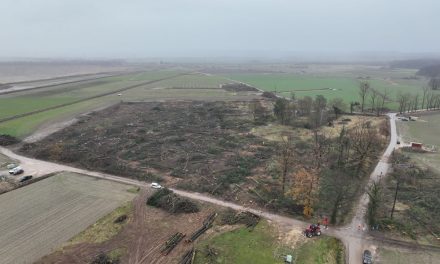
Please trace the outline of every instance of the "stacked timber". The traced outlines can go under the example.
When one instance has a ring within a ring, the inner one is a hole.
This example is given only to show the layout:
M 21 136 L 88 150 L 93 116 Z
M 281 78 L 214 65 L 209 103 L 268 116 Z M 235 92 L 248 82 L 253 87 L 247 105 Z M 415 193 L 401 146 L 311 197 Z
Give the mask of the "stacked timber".
M 216 216 L 217 216 L 217 213 L 212 213 L 204 220 L 203 225 L 203 226 L 192 234 L 189 239 L 186 240 L 187 243 L 192 242 L 196 240 L 196 239 L 210 228 L 211 228 Z
M 164 255 L 168 255 L 177 245 L 185 236 L 185 235 L 179 232 L 178 232 L 173 235 L 166 241 L 162 247 L 161 252 Z
M 180 264 L 193 264 L 194 259 L 195 255 L 195 249 L 193 248 L 191 249 L 185 253 L 179 263 Z

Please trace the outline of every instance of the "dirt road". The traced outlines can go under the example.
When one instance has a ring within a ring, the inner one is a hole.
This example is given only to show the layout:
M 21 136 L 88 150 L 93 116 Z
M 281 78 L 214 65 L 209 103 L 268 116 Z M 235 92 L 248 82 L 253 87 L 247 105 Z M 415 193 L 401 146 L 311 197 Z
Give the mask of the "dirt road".
M 324 230 L 324 233 L 334 236 L 342 240 L 347 249 L 347 258 L 349 263 L 358 263 L 361 259 L 363 251 L 368 248 L 374 252 L 376 248 L 376 241 L 371 237 L 367 235 L 366 224 L 364 219 L 368 202 L 368 195 L 365 193 L 360 200 L 356 211 L 355 216 L 350 224 L 344 227 Z M 79 173 L 123 183 L 131 184 L 137 186 L 148 187 L 148 183 L 98 172 L 90 171 L 59 164 L 33 159 L 19 155 L 6 148 L 0 147 L 0 152 L 9 157 L 20 161 L 22 167 L 25 168 L 26 172 L 37 177 L 50 173 L 60 171 L 67 171 Z M 238 210 L 248 210 L 265 218 L 273 221 L 285 226 L 304 229 L 309 223 L 304 222 L 288 217 L 246 207 L 229 202 L 220 200 L 205 194 L 196 193 L 173 189 L 178 194 L 185 197 L 218 205 Z M 397 114 L 389 114 L 391 135 L 390 142 L 380 161 L 373 172 L 370 177 L 370 183 L 376 181 L 385 176 L 389 168 L 388 159 L 396 146 L 397 136 L 395 119 Z

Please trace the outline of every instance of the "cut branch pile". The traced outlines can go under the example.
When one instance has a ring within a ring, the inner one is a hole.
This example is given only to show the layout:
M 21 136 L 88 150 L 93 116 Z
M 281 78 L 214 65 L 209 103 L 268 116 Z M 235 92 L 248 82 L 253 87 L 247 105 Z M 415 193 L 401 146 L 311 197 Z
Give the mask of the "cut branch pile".
M 203 226 L 192 234 L 190 238 L 185 241 L 189 243 L 195 241 L 196 239 L 210 228 L 211 228 L 216 216 L 217 216 L 217 213 L 212 213 L 204 220 L 203 225 Z
M 161 251 L 162 255 L 168 255 L 177 245 L 185 236 L 186 235 L 179 232 L 177 232 L 166 241 L 162 247 Z
M 236 223 L 241 223 L 246 225 L 246 227 L 250 228 L 254 228 L 259 222 L 261 218 L 261 217 L 248 211 L 243 211 L 245 212 L 241 212 L 236 215 L 235 218 Z

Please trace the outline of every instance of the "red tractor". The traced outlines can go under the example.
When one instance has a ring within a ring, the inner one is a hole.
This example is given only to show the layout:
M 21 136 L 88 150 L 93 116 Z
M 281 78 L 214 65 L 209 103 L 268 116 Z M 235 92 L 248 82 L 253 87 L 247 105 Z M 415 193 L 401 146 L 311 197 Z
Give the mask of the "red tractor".
M 309 238 L 313 237 L 314 236 L 319 236 L 321 235 L 321 231 L 320 226 L 319 224 L 312 224 L 304 231 L 304 235 Z

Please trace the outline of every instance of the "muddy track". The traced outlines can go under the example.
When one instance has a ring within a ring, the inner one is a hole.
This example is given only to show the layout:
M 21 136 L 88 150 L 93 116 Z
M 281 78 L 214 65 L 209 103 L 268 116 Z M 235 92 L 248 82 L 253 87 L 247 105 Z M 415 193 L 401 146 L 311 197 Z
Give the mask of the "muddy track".
M 116 90 L 112 91 L 81 99 L 77 100 L 67 103 L 54 106 L 41 109 L 21 114 L 16 115 L 9 117 L 1 119 L 0 118 L 0 123 L 1 123 L 28 116 L 60 108 L 72 105 L 83 102 L 102 97 L 118 93 L 139 87 L 155 83 L 166 80 L 175 78 L 186 74 L 184 73 L 182 74 L 175 75 L 168 77 L 154 80 L 145 82 L 139 84 L 133 85 Z

